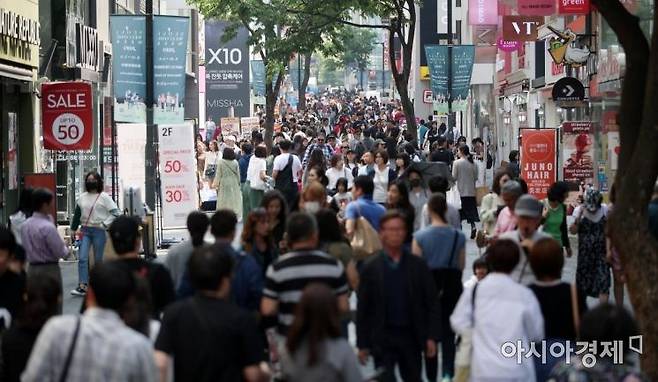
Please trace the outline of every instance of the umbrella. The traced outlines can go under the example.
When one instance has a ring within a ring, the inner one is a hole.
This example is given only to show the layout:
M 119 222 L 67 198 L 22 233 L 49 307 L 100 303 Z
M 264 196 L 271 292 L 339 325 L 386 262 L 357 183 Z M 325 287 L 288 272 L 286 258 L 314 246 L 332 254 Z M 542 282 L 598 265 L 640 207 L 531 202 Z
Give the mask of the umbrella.
M 447 179 L 452 184 L 452 178 L 450 170 L 448 164 L 441 162 L 414 162 L 410 165 L 410 169 L 413 169 L 421 173 L 423 179 L 426 182 L 431 178 L 435 176 L 441 176 Z

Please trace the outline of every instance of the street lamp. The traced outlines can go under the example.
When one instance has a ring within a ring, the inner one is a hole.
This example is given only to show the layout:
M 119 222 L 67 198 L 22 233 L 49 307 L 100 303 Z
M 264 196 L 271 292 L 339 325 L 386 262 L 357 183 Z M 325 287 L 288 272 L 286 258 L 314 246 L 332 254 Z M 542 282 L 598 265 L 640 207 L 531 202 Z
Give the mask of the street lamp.
M 384 96 L 385 86 L 385 42 L 379 42 L 378 45 L 379 43 L 382 47 L 382 79 L 381 77 L 382 82 L 381 87 L 382 85 L 382 97 Z

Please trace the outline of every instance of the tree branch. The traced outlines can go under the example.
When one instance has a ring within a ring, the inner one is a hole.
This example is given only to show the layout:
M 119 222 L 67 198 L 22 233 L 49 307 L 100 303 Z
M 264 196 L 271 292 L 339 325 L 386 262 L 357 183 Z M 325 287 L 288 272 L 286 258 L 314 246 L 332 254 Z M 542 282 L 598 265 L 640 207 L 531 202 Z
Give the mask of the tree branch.
M 294 14 L 301 15 L 319 17 L 326 18 L 334 22 L 359 28 L 368 28 L 385 29 L 389 29 L 389 25 L 379 24 L 370 25 L 364 24 L 356 23 L 342 19 L 341 17 L 328 15 L 324 14 L 293 9 L 286 9 L 286 12 Z

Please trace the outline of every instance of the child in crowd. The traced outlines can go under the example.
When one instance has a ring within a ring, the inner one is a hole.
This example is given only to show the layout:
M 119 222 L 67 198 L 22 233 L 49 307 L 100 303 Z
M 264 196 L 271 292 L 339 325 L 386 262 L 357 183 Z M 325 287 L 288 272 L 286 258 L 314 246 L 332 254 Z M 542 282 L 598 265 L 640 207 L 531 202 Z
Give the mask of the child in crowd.
M 479 257 L 474 261 L 472 266 L 473 270 L 473 276 L 468 280 L 464 284 L 464 289 L 471 288 L 485 277 L 489 272 L 488 265 L 486 261 L 483 257 Z
M 338 178 L 336 185 L 336 194 L 332 197 L 332 202 L 338 210 L 338 216 L 340 219 L 344 219 L 344 214 L 346 206 L 353 200 L 352 194 L 348 190 L 348 182 L 346 178 Z

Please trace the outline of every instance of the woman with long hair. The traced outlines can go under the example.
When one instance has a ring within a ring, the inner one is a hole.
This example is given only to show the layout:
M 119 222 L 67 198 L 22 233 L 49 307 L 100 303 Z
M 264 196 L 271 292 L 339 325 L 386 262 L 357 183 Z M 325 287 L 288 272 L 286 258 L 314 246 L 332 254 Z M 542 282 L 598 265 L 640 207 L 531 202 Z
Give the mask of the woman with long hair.
M 407 229 L 407 237 L 405 242 L 410 248 L 413 237 L 413 230 L 415 219 L 415 209 L 409 199 L 409 192 L 405 182 L 398 179 L 389 184 L 387 195 L 387 202 L 386 209 L 398 209 L 405 217 Z
M 332 210 L 327 208 L 322 208 L 315 215 L 318 223 L 319 241 L 319 248 L 333 257 L 342 262 L 346 269 L 349 262 L 352 258 L 352 250 L 350 245 L 343 232 L 343 229 L 339 223 L 336 213 Z
M 343 157 L 339 154 L 334 154 L 329 162 L 331 166 L 325 173 L 328 179 L 328 189 L 332 195 L 336 193 L 336 186 L 338 179 L 345 178 L 348 182 L 348 189 L 352 188 L 353 178 L 352 171 L 348 169 L 344 163 Z
M 249 183 L 250 190 L 249 195 L 249 203 L 250 205 L 248 210 L 253 210 L 259 206 L 264 194 L 266 188 L 266 183 L 269 178 L 266 173 L 266 159 L 267 150 L 264 145 L 260 145 L 255 148 L 253 157 L 249 161 L 247 172 L 247 180 Z
M 268 217 L 269 228 L 272 234 L 274 242 L 280 247 L 284 236 L 287 217 L 287 206 L 285 198 L 281 192 L 277 190 L 270 190 L 265 193 L 260 206 L 266 210 Z
M 470 152 L 469 148 L 465 145 L 461 145 L 458 149 L 459 159 L 453 163 L 452 171 L 452 175 L 456 182 L 457 188 L 460 194 L 462 207 L 460 211 L 462 221 L 465 220 L 471 225 L 471 239 L 474 239 L 476 235 L 476 227 L 475 223 L 480 221 L 478 214 L 477 207 L 475 184 L 478 178 L 478 169 Z
M 215 179 L 213 185 L 217 192 L 217 201 L 216 210 L 229 209 L 235 211 L 239 222 L 242 218 L 242 196 L 240 184 L 240 173 L 238 163 L 236 159 L 236 155 L 233 149 L 226 147 L 223 152 L 223 157 L 218 162 Z
M 497 219 L 498 213 L 505 207 L 505 203 L 501 195 L 501 189 L 506 182 L 512 179 L 511 173 L 505 170 L 501 170 L 496 173 L 493 180 L 491 192 L 485 195 L 482 199 L 480 209 L 480 218 L 482 222 L 482 226 L 484 235 L 493 235 Z
M 79 238 L 81 236 L 78 258 L 78 266 L 79 284 L 77 288 L 71 291 L 72 295 L 83 297 L 86 293 L 89 275 L 89 253 L 93 244 L 95 265 L 102 262 L 107 238 L 106 230 L 114 219 L 121 214 L 117 205 L 111 197 L 103 191 L 103 180 L 98 172 L 92 171 L 85 176 L 85 192 L 81 194 L 77 202 L 74 216 L 71 222 L 71 232 L 75 232 L 80 228 Z
M 407 176 L 407 172 L 411 164 L 411 160 L 409 154 L 405 152 L 402 152 L 397 154 L 395 162 L 396 166 L 396 170 L 397 178 L 406 180 Z
M 201 140 L 196 142 L 196 148 L 197 171 L 199 179 L 204 179 L 205 175 L 204 175 L 206 160 L 207 145 Z
M 389 168 L 388 161 L 389 163 L 389 156 L 386 150 L 381 149 L 375 152 L 375 157 L 374 155 L 375 162 L 373 171 L 367 174 L 372 177 L 374 184 L 373 201 L 382 205 L 386 204 L 388 186 L 397 178 L 397 174 L 394 169 Z
M 42 328 L 49 319 L 57 314 L 62 298 L 58 281 L 46 274 L 39 277 L 32 277 L 28 279 L 23 308 L 13 326 L 2 336 L 2 349 L 1 354 L 4 365 L 1 369 L 0 380 L 8 382 L 18 381 L 27 364 L 31 351 Z
M 215 176 L 216 172 L 216 167 L 218 159 L 220 156 L 218 143 L 214 140 L 209 142 L 208 147 L 208 151 L 205 152 L 204 179 L 208 182 L 208 186 L 211 186 Z
M 261 267 L 264 276 L 266 271 L 276 258 L 277 252 L 269 222 L 269 218 L 267 210 L 259 207 L 251 211 L 246 218 L 241 237 L 241 244 L 243 252 L 251 254 Z
M 291 382 L 330 381 L 361 382 L 363 378 L 354 351 L 346 339 L 341 336 L 340 320 L 337 302 L 332 290 L 324 284 L 312 283 L 304 289 L 300 302 L 297 306 L 295 318 L 289 331 L 285 348 L 282 358 L 282 369 L 287 381 Z
M 327 167 L 326 164 L 326 160 L 323 151 L 318 148 L 314 148 L 311 152 L 307 165 L 302 178 L 302 182 L 303 186 L 307 185 L 309 181 L 308 177 L 309 173 L 312 168 L 319 168 L 323 174 Z

